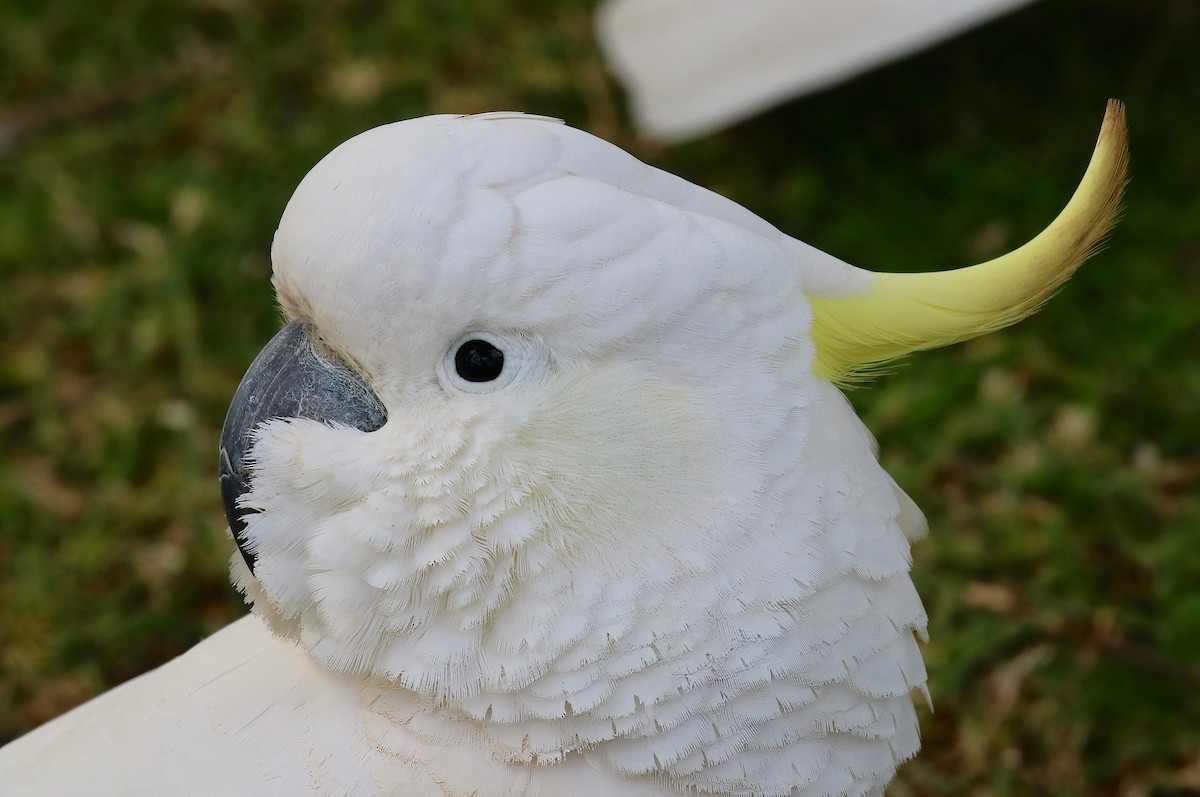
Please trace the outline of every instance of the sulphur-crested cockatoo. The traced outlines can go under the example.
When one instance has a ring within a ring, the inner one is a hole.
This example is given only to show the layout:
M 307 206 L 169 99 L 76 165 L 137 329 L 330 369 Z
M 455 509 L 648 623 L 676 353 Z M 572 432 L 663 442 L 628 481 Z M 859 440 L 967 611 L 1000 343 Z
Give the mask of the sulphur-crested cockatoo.
M 289 322 L 249 369 L 230 410 L 220 451 L 224 496 L 239 550 L 232 569 L 254 612 L 174 661 L 55 720 L 0 751 L 0 790 L 9 795 L 334 795 L 612 797 L 643 795 L 877 795 L 920 746 L 914 700 L 927 681 L 917 641 L 927 620 L 910 578 L 910 541 L 923 532 L 922 516 L 878 463 L 872 439 L 836 386 L 869 364 L 987 332 L 1031 313 L 1075 270 L 1112 223 L 1124 179 L 1126 147 L 1122 107 L 1112 103 L 1083 183 L 1056 222 L 1020 250 L 979 266 L 939 274 L 871 274 L 788 237 L 743 208 L 551 119 L 513 113 L 431 117 L 377 127 L 336 148 L 305 177 L 285 210 L 273 247 L 274 285 Z
M 827 86 L 934 43 L 1032 0 L 697 0 L 608 0 L 597 12 L 597 37 L 615 74 L 627 88 L 635 122 L 645 134 L 666 141 L 686 139 L 729 125 L 786 99 Z

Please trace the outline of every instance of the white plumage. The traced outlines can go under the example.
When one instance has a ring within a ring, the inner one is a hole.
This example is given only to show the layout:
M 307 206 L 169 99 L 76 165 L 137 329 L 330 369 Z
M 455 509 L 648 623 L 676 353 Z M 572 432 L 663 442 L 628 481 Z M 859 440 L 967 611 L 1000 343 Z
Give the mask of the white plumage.
M 727 126 L 786 99 L 827 86 L 934 43 L 1022 5 L 1031 0 L 854 0 L 848 3 L 825 0 L 608 0 L 597 13 L 597 35 L 613 70 L 627 88 L 635 121 L 644 133 L 666 141 L 686 139 Z
M 555 121 L 516 114 L 430 117 L 376 128 L 338 147 L 303 180 L 284 213 L 273 247 L 274 281 L 283 309 L 323 359 L 355 375 L 386 409 L 386 422 L 368 427 L 299 415 L 267 419 L 250 437 L 249 483 L 233 522 L 246 557 L 235 556 L 232 571 L 255 611 L 178 659 L 42 727 L 0 751 L 0 780 L 11 794 L 182 794 L 609 795 L 877 795 L 920 744 L 913 697 L 927 682 L 917 642 L 926 618 L 910 579 L 909 541 L 924 532 L 922 516 L 878 464 L 871 437 L 816 361 L 852 363 L 848 347 L 814 328 L 814 299 L 823 300 L 818 325 L 842 302 L 872 297 L 877 278 L 786 236 L 742 208 Z M 499 376 L 471 382 L 457 356 L 468 340 L 485 340 L 505 355 Z M 1089 234 L 1062 246 L 1088 248 L 1109 219 L 1095 216 Z M 1119 188 L 1119 164 L 1101 175 Z M 1124 141 L 1109 135 L 1110 160 Z

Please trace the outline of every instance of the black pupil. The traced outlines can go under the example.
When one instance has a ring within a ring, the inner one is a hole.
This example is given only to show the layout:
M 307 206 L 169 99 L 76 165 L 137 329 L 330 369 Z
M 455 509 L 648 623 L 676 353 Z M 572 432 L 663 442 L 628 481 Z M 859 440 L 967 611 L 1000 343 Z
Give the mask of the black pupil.
M 471 382 L 486 382 L 494 380 L 500 376 L 504 365 L 504 353 L 486 341 L 474 339 L 461 344 L 455 355 L 456 370 L 460 377 Z

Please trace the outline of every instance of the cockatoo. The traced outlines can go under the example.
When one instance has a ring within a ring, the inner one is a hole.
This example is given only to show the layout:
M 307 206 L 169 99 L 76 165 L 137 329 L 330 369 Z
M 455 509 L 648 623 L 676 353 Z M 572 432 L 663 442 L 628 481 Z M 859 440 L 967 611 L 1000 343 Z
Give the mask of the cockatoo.
M 724 127 L 794 96 L 818 90 L 925 47 L 1028 3 L 1032 0 L 854 0 L 848 3 L 825 0 L 609 0 L 597 11 L 596 34 L 612 70 L 628 91 L 634 119 L 642 133 L 664 141 L 684 140 Z
M 927 618 L 910 577 L 910 542 L 925 531 L 921 514 L 879 464 L 873 440 L 837 387 L 868 365 L 998 328 L 1033 312 L 1091 252 L 1112 223 L 1124 182 L 1127 144 L 1121 105 L 1110 103 L 1092 161 L 1075 196 L 1049 228 L 1011 255 L 944 274 L 878 274 L 856 268 L 786 235 L 731 201 L 642 163 L 614 146 L 548 118 L 512 113 L 430 117 L 381 126 L 340 145 L 304 178 L 285 209 L 272 249 L 275 290 L 288 323 L 251 366 L 230 408 L 221 446 L 222 489 L 237 547 L 232 574 L 254 611 L 171 662 L 80 707 L 0 750 L 0 790 L 9 795 L 401 795 L 405 797 L 628 797 L 647 795 L 878 795 L 920 744 L 914 697 L 927 689 L 919 646 Z

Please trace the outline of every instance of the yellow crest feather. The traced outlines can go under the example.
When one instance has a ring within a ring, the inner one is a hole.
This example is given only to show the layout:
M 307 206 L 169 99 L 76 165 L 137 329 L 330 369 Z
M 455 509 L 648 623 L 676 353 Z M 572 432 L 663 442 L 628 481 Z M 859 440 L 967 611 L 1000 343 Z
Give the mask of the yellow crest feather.
M 813 315 L 812 337 L 816 347 L 814 369 L 820 376 L 843 385 L 865 370 L 907 353 L 956 343 L 1012 324 L 1037 311 L 1094 251 L 1116 220 L 1127 173 L 1128 145 L 1124 105 L 1110 99 L 1093 156 L 1082 181 L 1066 207 L 1042 233 L 1015 251 L 978 265 L 943 272 L 874 274 L 869 292 L 844 298 L 811 296 Z

